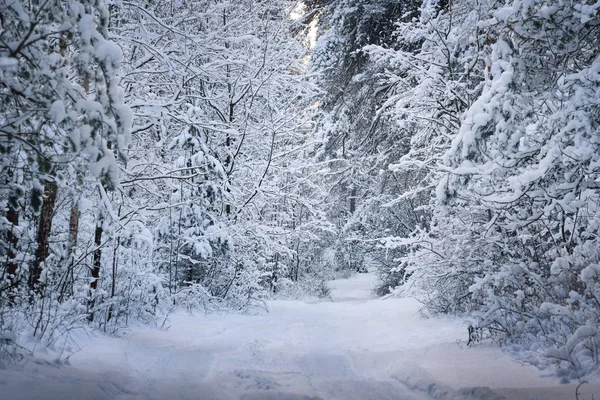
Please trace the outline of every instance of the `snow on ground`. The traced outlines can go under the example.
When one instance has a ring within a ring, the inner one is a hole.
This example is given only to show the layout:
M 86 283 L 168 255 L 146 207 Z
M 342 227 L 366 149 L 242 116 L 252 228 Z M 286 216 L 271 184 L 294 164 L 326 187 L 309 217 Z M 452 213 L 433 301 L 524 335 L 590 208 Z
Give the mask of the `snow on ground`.
M 330 282 L 333 300 L 314 303 L 278 300 L 269 303 L 270 312 L 257 315 L 189 315 L 183 312 L 172 316 L 168 331 L 141 328 L 125 338 L 98 337 L 87 339 L 82 349 L 70 358 L 71 366 L 58 366 L 40 361 L 31 361 L 23 366 L 0 371 L 0 399 L 44 399 L 214 399 L 281 400 L 320 399 L 360 400 L 367 399 L 467 399 L 490 400 L 503 399 L 575 399 L 575 385 L 559 385 L 556 378 L 545 377 L 535 368 L 516 363 L 498 348 L 487 346 L 468 348 L 457 345 L 457 340 L 466 340 L 466 325 L 455 319 L 422 319 L 418 312 L 420 305 L 413 299 L 376 299 L 371 292 L 376 280 L 372 274 L 359 274 L 349 279 Z M 592 392 L 600 399 L 600 382 L 581 386 L 579 399 L 591 400 Z

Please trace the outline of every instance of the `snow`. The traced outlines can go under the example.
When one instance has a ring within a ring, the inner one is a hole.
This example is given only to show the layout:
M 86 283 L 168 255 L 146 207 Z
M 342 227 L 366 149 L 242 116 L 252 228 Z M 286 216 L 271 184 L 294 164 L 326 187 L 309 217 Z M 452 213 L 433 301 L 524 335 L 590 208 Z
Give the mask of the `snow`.
M 1 58 L 0 56 L 0 70 L 13 70 L 17 68 L 18 66 L 18 59 L 10 57 L 6 57 L 2 56 Z
M 276 300 L 269 303 L 270 311 L 252 315 L 225 314 L 199 315 L 177 313 L 170 318 L 168 331 L 139 327 L 123 338 L 100 336 L 79 338 L 81 349 L 70 357 L 70 366 L 47 363 L 38 358 L 23 365 L 0 371 L 0 392 L 4 398 L 19 399 L 371 399 L 554 399 L 574 398 L 576 385 L 559 385 L 555 378 L 546 377 L 535 368 L 517 363 L 498 348 L 487 345 L 466 348 L 466 327 L 462 321 L 449 318 L 422 318 L 419 312 L 420 304 L 413 299 L 375 298 L 371 290 L 377 279 L 371 274 L 358 274 L 348 279 L 330 282 L 332 301 L 312 302 Z M 591 383 L 580 387 L 581 398 L 591 398 L 591 393 L 600 393 L 600 383 Z
M 66 112 L 64 103 L 60 100 L 55 100 L 52 104 L 50 108 L 49 113 L 51 117 L 54 122 L 58 123 L 62 122 L 65 118 L 66 116 Z

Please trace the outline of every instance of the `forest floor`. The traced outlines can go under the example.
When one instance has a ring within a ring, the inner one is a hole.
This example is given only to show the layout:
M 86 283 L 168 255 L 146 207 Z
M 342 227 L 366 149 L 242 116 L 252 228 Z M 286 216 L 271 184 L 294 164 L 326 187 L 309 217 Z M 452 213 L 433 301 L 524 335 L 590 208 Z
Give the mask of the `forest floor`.
M 467 329 L 463 321 L 451 318 L 425 319 L 419 314 L 420 305 L 413 299 L 377 299 L 371 294 L 376 278 L 370 274 L 360 274 L 348 279 L 330 282 L 332 301 L 273 301 L 268 303 L 270 310 L 253 315 L 192 315 L 182 312 L 171 316 L 168 330 L 137 328 L 120 338 L 101 336 L 81 337 L 81 350 L 70 357 L 70 365 L 56 365 L 39 358 L 18 366 L 0 370 L 0 398 L 14 400 L 57 399 L 270 399 L 295 400 L 306 399 L 375 400 L 398 399 L 451 399 L 506 400 L 535 399 L 554 400 L 575 399 L 576 384 L 559 385 L 557 378 L 529 366 L 516 363 L 500 349 L 488 344 L 465 347 Z M 600 399 L 600 382 L 581 385 L 579 400 Z

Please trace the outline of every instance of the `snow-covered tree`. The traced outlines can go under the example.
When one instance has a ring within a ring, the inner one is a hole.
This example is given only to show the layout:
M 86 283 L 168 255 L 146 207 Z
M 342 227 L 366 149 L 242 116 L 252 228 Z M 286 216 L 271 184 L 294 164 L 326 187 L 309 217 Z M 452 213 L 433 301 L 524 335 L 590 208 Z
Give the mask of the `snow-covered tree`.
M 275 215 L 283 206 L 296 186 L 289 178 L 298 174 L 285 174 L 281 167 L 297 168 L 303 152 L 310 147 L 309 132 L 311 112 L 308 106 L 315 96 L 315 90 L 306 80 L 302 63 L 306 51 L 299 36 L 290 29 L 292 21 L 289 16 L 294 4 L 283 1 L 247 2 L 242 6 L 226 2 L 199 2 L 177 4 L 157 2 L 148 7 L 126 2 L 114 9 L 114 31 L 124 49 L 126 101 L 134 111 L 136 117 L 129 164 L 124 170 L 123 190 L 129 209 L 153 234 L 156 270 L 167 283 L 170 293 L 188 305 L 211 302 L 244 308 L 256 298 L 256 292 L 269 285 L 274 268 L 287 271 L 286 255 L 293 253 L 285 238 L 289 233 Z
M 3 263 L 0 287 L 0 307 L 3 313 L 31 304 L 26 320 L 36 336 L 52 336 L 64 319 L 59 314 L 59 305 L 67 288 L 72 292 L 72 249 L 78 233 L 78 192 L 89 190 L 104 193 L 117 187 L 119 178 L 117 160 L 125 160 L 131 122 L 129 109 L 123 105 L 123 93 L 119 86 L 120 48 L 108 38 L 108 9 L 99 1 L 48 1 L 41 3 L 12 1 L 2 5 L 2 27 L 0 31 L 0 151 L 2 155 L 2 181 L 0 203 L 3 215 L 1 226 Z M 25 321 L 2 318 L 0 330 L 9 328 L 12 323 L 21 324 Z M 64 207 L 73 211 L 69 223 L 57 216 Z M 67 238 L 56 241 L 57 236 Z
M 381 63 L 394 67 L 390 81 L 409 88 L 391 96 L 387 106 L 403 128 L 414 127 L 410 152 L 393 167 L 399 171 L 414 168 L 423 170 L 427 189 L 435 185 L 431 224 L 402 239 L 387 238 L 386 246 L 410 251 L 399 263 L 412 288 L 419 288 L 431 312 L 455 312 L 480 317 L 479 328 L 489 329 L 495 340 L 519 344 L 523 349 L 542 356 L 537 362 L 555 361 L 568 378 L 577 378 L 597 370 L 598 313 L 596 267 L 598 260 L 596 227 L 598 196 L 597 184 L 598 78 L 597 66 L 598 4 L 582 1 L 528 3 L 515 2 L 503 5 L 481 2 L 474 9 L 471 3 L 454 2 L 447 8 L 436 2 L 422 4 L 421 21 L 399 25 L 399 38 L 418 41 L 420 50 L 400 51 L 371 47 L 369 51 Z

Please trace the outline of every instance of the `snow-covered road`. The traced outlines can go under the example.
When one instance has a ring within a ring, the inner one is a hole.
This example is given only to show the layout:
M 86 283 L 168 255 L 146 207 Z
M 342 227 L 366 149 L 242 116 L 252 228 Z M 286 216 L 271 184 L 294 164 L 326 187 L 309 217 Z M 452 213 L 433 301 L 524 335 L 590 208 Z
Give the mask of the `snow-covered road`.
M 575 385 L 558 385 L 556 378 L 543 377 L 535 368 L 516 363 L 497 348 L 486 346 L 467 348 L 457 345 L 457 340 L 466 340 L 466 325 L 455 319 L 422 319 L 418 312 L 419 304 L 411 299 L 374 299 L 371 293 L 375 278 L 369 274 L 360 274 L 349 279 L 331 282 L 333 302 L 274 301 L 269 303 L 270 312 L 257 315 L 190 315 L 183 313 L 172 316 L 168 331 L 140 329 L 125 338 L 96 337 L 71 358 L 71 367 L 31 362 L 16 369 L 0 370 L 0 399 L 9 399 L 338 399 L 342 400 L 361 399 L 564 399 L 575 398 Z M 600 397 L 599 384 L 583 385 L 581 399 L 590 399 L 593 392 Z

